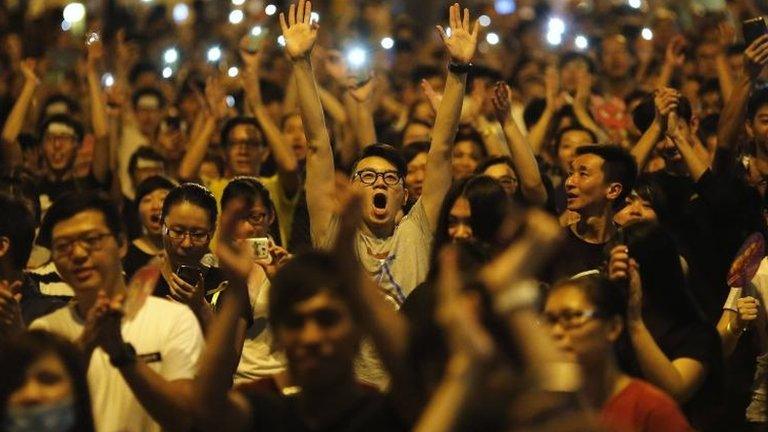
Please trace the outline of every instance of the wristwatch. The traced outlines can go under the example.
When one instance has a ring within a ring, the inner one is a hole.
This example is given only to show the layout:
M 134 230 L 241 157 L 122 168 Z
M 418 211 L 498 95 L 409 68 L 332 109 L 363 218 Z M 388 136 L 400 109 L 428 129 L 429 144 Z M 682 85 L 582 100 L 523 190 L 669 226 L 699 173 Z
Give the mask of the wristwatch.
M 132 344 L 128 343 L 124 343 L 121 352 L 114 356 L 110 356 L 110 362 L 115 368 L 120 368 L 131 365 L 135 363 L 137 359 L 137 354 L 135 349 Z
M 448 70 L 453 73 L 462 74 L 470 72 L 473 66 L 471 62 L 463 63 L 459 63 L 451 60 L 448 65 Z

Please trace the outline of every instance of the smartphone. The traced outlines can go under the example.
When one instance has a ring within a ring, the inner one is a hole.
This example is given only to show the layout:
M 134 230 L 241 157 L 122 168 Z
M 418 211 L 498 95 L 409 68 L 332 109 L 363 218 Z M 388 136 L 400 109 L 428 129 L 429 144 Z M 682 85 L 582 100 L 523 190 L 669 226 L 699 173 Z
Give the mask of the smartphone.
M 181 265 L 176 269 L 176 273 L 182 280 L 195 287 L 202 278 L 202 272 L 200 268 L 195 266 Z
M 760 16 L 743 21 L 742 24 L 743 35 L 746 45 L 748 46 L 758 38 L 763 35 L 768 34 L 768 25 L 764 16 Z
M 267 237 L 259 237 L 255 238 L 250 238 L 246 240 L 252 249 L 255 259 L 262 261 L 268 261 L 272 258 L 269 251 L 269 247 L 270 239 Z

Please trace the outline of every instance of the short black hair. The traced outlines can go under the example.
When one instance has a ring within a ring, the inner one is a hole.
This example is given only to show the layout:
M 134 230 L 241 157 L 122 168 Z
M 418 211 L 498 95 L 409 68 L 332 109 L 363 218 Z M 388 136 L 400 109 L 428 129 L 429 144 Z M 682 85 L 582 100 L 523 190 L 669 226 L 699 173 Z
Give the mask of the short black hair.
M 352 165 L 353 174 L 361 160 L 371 157 L 379 157 L 394 165 L 400 177 L 405 177 L 407 170 L 406 162 L 400 152 L 394 147 L 387 144 L 377 143 L 365 147 L 359 156 Z
M 146 145 L 144 145 L 135 150 L 129 159 L 128 168 L 128 174 L 133 175 L 137 167 L 139 159 L 143 159 L 155 161 L 163 163 L 164 167 L 166 162 L 165 159 L 158 151 L 151 147 Z
M 189 202 L 207 211 L 211 228 L 216 226 L 218 212 L 216 200 L 214 196 L 208 189 L 201 185 L 196 183 L 184 183 L 171 190 L 164 200 L 160 219 L 164 222 L 170 211 L 175 206 L 183 202 Z
M 411 72 L 410 81 L 413 84 L 418 84 L 424 79 L 428 79 L 436 77 L 442 77 L 443 73 L 440 68 L 430 65 L 426 65 L 422 64 L 414 67 Z
M 614 202 L 614 208 L 624 203 L 625 198 L 629 195 L 634 185 L 637 175 L 638 170 L 636 161 L 632 155 L 625 149 L 615 145 L 589 145 L 580 147 L 576 151 L 577 155 L 593 154 L 603 159 L 604 162 L 602 168 L 604 175 L 605 183 L 618 183 L 622 185 L 622 192 Z
M 752 92 L 749 99 L 747 106 L 748 120 L 753 121 L 758 112 L 763 106 L 768 105 L 768 86 L 762 86 Z
M 574 125 L 560 129 L 555 136 L 554 143 L 554 149 L 556 153 L 559 148 L 561 140 L 566 133 L 577 131 L 582 132 L 590 136 L 591 142 L 592 144 L 596 144 L 598 141 L 597 137 L 594 132 L 587 128 L 580 125 Z
M 25 268 L 30 256 L 34 242 L 36 225 L 34 217 L 29 208 L 23 201 L 21 197 L 12 195 L 8 193 L 0 191 L 0 210 L 0 237 L 8 237 L 10 244 L 10 251 L 13 262 L 14 268 L 20 270 Z
M 644 132 L 650 127 L 655 117 L 655 110 L 654 95 L 648 95 L 637 106 L 632 113 L 633 122 L 640 132 Z M 692 108 L 690 102 L 685 96 L 681 96 L 679 100 L 678 106 L 676 111 L 679 117 L 687 123 L 690 123 L 693 117 Z
M 220 141 L 221 145 L 225 148 L 229 146 L 229 134 L 234 128 L 240 125 L 247 125 L 255 127 L 259 133 L 259 136 L 261 141 L 261 145 L 265 145 L 265 138 L 264 133 L 259 123 L 255 118 L 251 117 L 237 116 L 239 117 L 234 117 L 227 120 L 221 130 Z
M 46 118 L 42 123 L 39 130 L 39 135 L 41 139 L 44 137 L 46 131 L 51 124 L 56 123 L 61 123 L 66 125 L 74 130 L 78 143 L 82 142 L 84 135 L 84 130 L 82 124 L 70 115 L 64 114 L 55 114 Z
M 135 199 L 137 206 L 145 196 L 150 194 L 157 190 L 171 190 L 178 186 L 177 182 L 168 177 L 160 175 L 153 175 L 142 181 L 136 188 Z
M 509 166 L 515 174 L 516 172 L 512 159 L 508 156 L 494 156 L 496 157 L 489 158 L 479 164 L 475 172 L 477 174 L 483 174 L 486 169 L 490 167 L 495 165 L 502 164 Z
M 54 93 L 47 98 L 43 103 L 42 118 L 47 117 L 46 111 L 50 105 L 57 103 L 64 103 L 67 107 L 67 113 L 65 114 L 71 115 L 80 112 L 80 105 L 77 101 L 70 97 L 62 93 Z
M 262 79 L 260 81 L 260 87 L 262 98 L 263 104 L 267 105 L 273 103 L 282 103 L 285 96 L 283 89 L 270 80 Z
M 329 253 L 318 251 L 310 251 L 296 256 L 281 268 L 271 282 L 271 286 L 268 300 L 268 314 L 270 326 L 275 329 L 281 326 L 289 315 L 294 305 L 310 298 L 323 291 L 327 291 L 336 297 L 344 299 L 342 292 L 344 282 L 341 269 L 336 260 Z
M 414 142 L 407 145 L 402 148 L 401 151 L 404 160 L 406 164 L 406 166 L 421 153 L 428 153 L 431 143 L 427 141 L 417 141 L 419 142 Z
M 39 226 L 42 213 L 39 189 L 37 181 L 37 173 L 23 166 L 15 166 L 3 171 L 0 175 L 0 191 L 4 192 L 16 197 L 26 203 L 33 215 L 33 219 L 35 227 Z
M 142 87 L 134 92 L 132 96 L 132 105 L 135 107 L 141 97 L 148 96 L 153 96 L 157 98 L 160 109 L 166 106 L 166 100 L 163 94 L 159 89 L 152 87 Z
M 56 225 L 85 211 L 93 210 L 101 213 L 109 230 L 115 237 L 119 243 L 123 243 L 126 230 L 119 212 L 114 204 L 104 192 L 85 191 L 68 191 L 56 199 L 47 211 L 41 225 L 38 237 L 38 244 L 50 248 L 52 240 L 52 232 Z
M 561 280 L 554 284 L 548 291 L 547 296 L 560 289 L 568 287 L 573 287 L 578 288 L 595 307 L 598 316 L 608 318 L 619 317 L 623 319 L 626 315 L 626 304 L 627 306 L 626 292 L 617 286 L 606 277 L 600 274 L 590 274 L 585 276 Z
M 596 71 L 596 67 L 594 61 L 589 57 L 585 54 L 573 51 L 571 51 L 563 54 L 560 58 L 558 64 L 558 68 L 561 69 L 569 63 L 576 61 L 581 61 L 585 62 L 587 67 L 590 74 L 594 74 Z
M 669 214 L 669 202 L 663 188 L 654 177 L 647 174 L 643 174 L 638 176 L 632 191 L 642 199 L 650 203 L 660 222 L 665 222 Z
M 140 75 L 144 73 L 151 73 L 159 76 L 158 69 L 154 64 L 147 62 L 139 62 L 130 70 L 129 75 L 129 81 L 132 85 L 137 81 Z

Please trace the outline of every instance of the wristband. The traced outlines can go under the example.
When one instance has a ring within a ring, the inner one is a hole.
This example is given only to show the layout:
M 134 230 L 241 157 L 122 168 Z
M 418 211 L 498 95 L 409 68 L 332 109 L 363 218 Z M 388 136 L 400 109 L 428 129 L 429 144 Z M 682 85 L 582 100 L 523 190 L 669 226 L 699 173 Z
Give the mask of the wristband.
M 742 288 L 736 287 L 732 287 L 729 292 L 728 296 L 723 306 L 723 310 L 729 310 L 734 312 L 738 312 L 737 305 L 737 300 L 741 297 L 742 293 Z
M 116 368 L 121 368 L 127 366 L 132 365 L 136 362 L 137 358 L 137 354 L 135 349 L 132 344 L 128 343 L 124 343 L 121 351 L 118 355 L 114 356 L 110 356 L 110 363 Z
M 453 73 L 458 74 L 464 74 L 469 73 L 473 66 L 471 62 L 463 63 L 459 63 L 452 60 L 448 65 L 448 70 Z
M 538 283 L 532 280 L 524 280 L 510 286 L 496 296 L 493 302 L 495 311 L 501 314 L 511 313 L 517 310 L 532 307 L 535 305 L 539 297 L 539 287 Z

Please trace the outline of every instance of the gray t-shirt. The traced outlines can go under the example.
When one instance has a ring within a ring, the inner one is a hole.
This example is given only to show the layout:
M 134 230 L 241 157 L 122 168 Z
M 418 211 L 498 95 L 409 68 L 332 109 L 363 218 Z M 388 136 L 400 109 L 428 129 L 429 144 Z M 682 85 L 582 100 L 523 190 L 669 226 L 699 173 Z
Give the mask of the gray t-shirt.
M 429 260 L 433 239 L 433 235 L 422 201 L 418 200 L 411 210 L 396 227 L 392 236 L 383 239 L 368 236 L 358 231 L 355 241 L 356 254 L 360 263 L 377 284 L 383 296 L 398 310 L 407 296 L 421 283 L 425 280 L 429 269 Z M 316 246 L 323 249 L 329 249 L 336 240 L 340 221 L 338 216 L 334 216 L 326 238 L 313 240 Z

